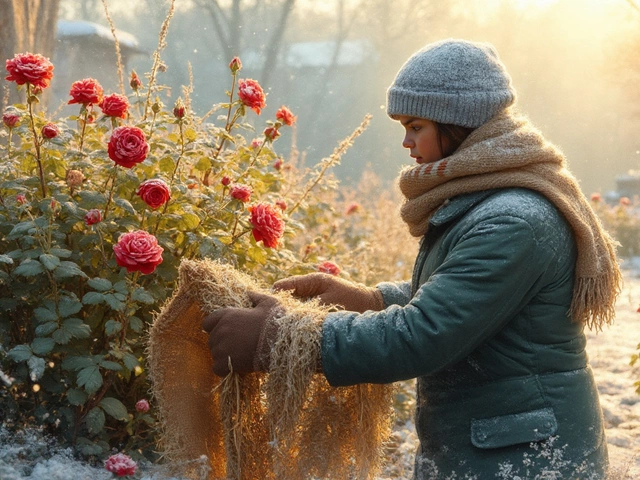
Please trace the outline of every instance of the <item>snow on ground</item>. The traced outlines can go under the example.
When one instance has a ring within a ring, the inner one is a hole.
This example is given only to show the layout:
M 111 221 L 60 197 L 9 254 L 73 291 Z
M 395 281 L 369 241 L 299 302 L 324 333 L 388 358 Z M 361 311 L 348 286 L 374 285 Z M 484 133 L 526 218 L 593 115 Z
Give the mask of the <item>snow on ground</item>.
M 640 267 L 625 271 L 625 285 L 618 303 L 616 320 L 614 325 L 597 334 L 589 333 L 588 349 L 590 360 L 598 385 L 605 423 L 612 469 L 611 480 L 640 479 L 640 395 L 635 393 L 634 382 L 640 380 L 640 363 L 633 369 L 629 364 L 631 355 L 639 352 L 635 349 L 640 341 L 640 314 L 637 310 L 640 304 Z M 104 469 L 91 467 L 74 459 L 70 451 L 56 447 L 51 441 L 46 441 L 36 432 L 27 432 L 20 436 L 10 436 L 0 427 L 0 480 L 106 480 L 114 477 Z M 402 480 L 411 478 L 413 458 L 417 443 L 414 424 L 410 421 L 396 427 L 386 451 L 387 465 L 377 480 Z M 162 468 L 157 466 L 143 466 L 140 470 L 138 477 L 144 480 L 156 480 L 172 478 L 164 474 Z

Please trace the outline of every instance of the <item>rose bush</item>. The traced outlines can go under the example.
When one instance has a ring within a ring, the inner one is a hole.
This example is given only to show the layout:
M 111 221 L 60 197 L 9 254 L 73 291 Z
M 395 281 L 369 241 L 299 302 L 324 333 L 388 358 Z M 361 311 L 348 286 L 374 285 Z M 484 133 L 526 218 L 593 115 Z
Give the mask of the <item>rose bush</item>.
M 238 59 L 229 66 L 234 87 L 222 107 L 227 112 L 215 123 L 193 112 L 188 96 L 169 110 L 153 98 L 161 87 L 144 83 L 132 72 L 126 101 L 112 93 L 104 95 L 98 83 L 87 78 L 74 83 L 71 103 L 81 104 L 79 115 L 68 106 L 67 116 L 51 120 L 37 99 L 52 79 L 53 65 L 44 57 L 24 53 L 7 62 L 7 79 L 20 85 L 24 102 L 6 109 L 0 129 L 0 345 L 0 416 L 8 429 L 36 424 L 76 448 L 77 453 L 104 461 L 114 447 L 136 457 L 157 458 L 155 409 L 151 398 L 144 410 L 136 404 L 150 391 L 145 363 L 145 334 L 155 313 L 174 290 L 180 260 L 211 257 L 231 264 L 268 284 L 285 276 L 315 271 L 318 263 L 340 254 L 328 232 L 334 232 L 332 210 L 322 198 L 333 195 L 336 184 L 329 171 L 357 135 L 350 136 L 334 153 L 311 168 L 297 170 L 295 153 L 276 169 L 272 167 L 279 157 L 273 149 L 275 137 L 255 132 L 289 127 L 293 113 L 280 107 L 280 118 L 262 121 L 255 116 L 266 108 L 266 96 L 257 81 L 236 79 L 241 63 Z M 57 136 L 48 135 L 48 124 L 57 126 Z M 307 246 L 313 242 L 318 246 L 308 255 Z M 349 276 L 344 260 L 342 275 Z M 99 106 L 104 116 L 92 111 Z

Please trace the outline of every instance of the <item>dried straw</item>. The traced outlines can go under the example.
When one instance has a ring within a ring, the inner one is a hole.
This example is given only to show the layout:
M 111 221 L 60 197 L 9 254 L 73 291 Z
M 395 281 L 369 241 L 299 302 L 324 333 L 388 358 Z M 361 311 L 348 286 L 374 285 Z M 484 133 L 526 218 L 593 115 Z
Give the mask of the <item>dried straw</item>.
M 200 329 L 204 313 L 220 307 L 246 307 L 250 305 L 246 291 L 262 291 L 253 279 L 226 265 L 208 260 L 196 261 L 183 260 L 179 270 L 179 287 L 156 318 L 150 332 L 148 362 L 162 425 L 162 448 L 167 459 L 183 465 L 190 460 L 207 455 L 211 468 L 210 478 L 299 480 L 304 478 L 363 479 L 372 478 L 381 466 L 382 447 L 390 432 L 392 387 L 388 385 L 360 385 L 336 388 L 330 386 L 323 375 L 315 373 L 320 353 L 321 324 L 328 310 L 315 302 L 302 303 L 284 293 L 276 294 L 284 307 L 278 318 L 278 336 L 272 351 L 269 374 L 229 375 L 223 379 L 213 374 L 207 334 Z M 179 473 L 195 479 L 196 471 Z

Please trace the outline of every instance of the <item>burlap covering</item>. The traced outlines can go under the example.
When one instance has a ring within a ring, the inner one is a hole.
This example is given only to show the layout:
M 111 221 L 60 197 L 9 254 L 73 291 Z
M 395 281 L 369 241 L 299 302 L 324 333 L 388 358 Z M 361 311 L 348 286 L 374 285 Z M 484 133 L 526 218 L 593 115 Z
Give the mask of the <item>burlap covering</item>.
M 273 349 L 269 374 L 229 375 L 223 379 L 214 375 L 207 334 L 201 328 L 203 313 L 222 307 L 249 307 L 246 290 L 261 291 L 254 280 L 229 266 L 208 260 L 196 261 L 184 260 L 179 268 L 179 286 L 156 317 L 149 334 L 148 366 L 161 423 L 161 447 L 165 459 L 181 475 L 197 479 L 198 471 L 188 463 L 204 455 L 208 458 L 211 470 L 208 478 L 301 480 L 307 478 L 372 478 L 380 468 L 382 447 L 390 432 L 391 422 L 392 386 L 367 384 L 336 388 L 329 386 L 324 376 L 315 372 L 320 353 L 321 323 L 328 310 L 314 302 L 301 303 L 285 293 L 272 294 L 278 297 L 284 306 L 283 314 L 277 318 L 279 333 Z

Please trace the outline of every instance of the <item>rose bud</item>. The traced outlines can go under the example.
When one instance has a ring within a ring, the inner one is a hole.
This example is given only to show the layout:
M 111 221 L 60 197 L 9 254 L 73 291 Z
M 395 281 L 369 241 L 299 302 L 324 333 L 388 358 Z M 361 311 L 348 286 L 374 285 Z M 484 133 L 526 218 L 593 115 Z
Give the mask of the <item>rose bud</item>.
M 101 211 L 97 209 L 91 209 L 85 214 L 84 221 L 87 226 L 90 226 L 100 222 L 102 220 Z
M 174 117 L 178 119 L 179 120 L 183 119 L 185 115 L 185 107 L 181 99 L 178 99 L 174 107 L 173 112 Z
M 16 195 L 16 202 L 20 205 L 27 203 L 27 200 L 25 195 L 23 194 L 20 194 Z
M 279 171 L 281 170 L 283 163 L 283 159 L 281 158 L 277 158 L 273 165 L 274 168 Z
M 228 186 L 231 182 L 231 181 L 230 177 L 224 175 L 221 181 L 221 182 L 223 186 Z
M 135 404 L 135 408 L 137 412 L 144 413 L 148 412 L 150 408 L 149 402 L 145 399 L 141 399 Z
M 267 140 L 272 141 L 274 141 L 278 136 L 279 138 L 280 134 L 279 130 L 275 127 L 267 127 L 263 132 Z
M 131 88 L 135 91 L 136 91 L 142 86 L 142 82 L 134 70 L 131 73 L 130 81 L 129 83 Z
M 8 111 L 4 113 L 3 114 L 2 119 L 3 123 L 7 128 L 11 129 L 18 125 L 20 121 L 20 114 Z
M 41 131 L 43 138 L 50 139 L 52 139 L 58 136 L 59 132 L 57 125 L 53 123 L 49 122 L 43 126 Z
M 236 73 L 242 68 L 242 64 L 239 58 L 240 57 L 235 56 L 231 61 L 229 65 L 231 72 L 235 74 Z

